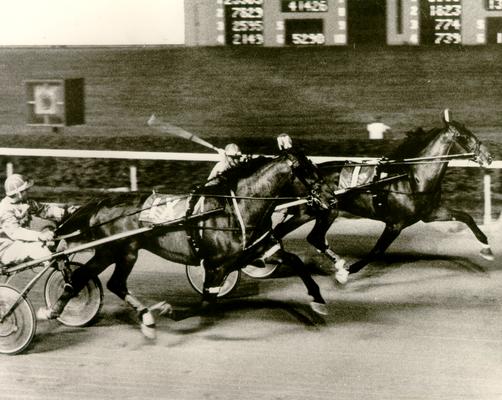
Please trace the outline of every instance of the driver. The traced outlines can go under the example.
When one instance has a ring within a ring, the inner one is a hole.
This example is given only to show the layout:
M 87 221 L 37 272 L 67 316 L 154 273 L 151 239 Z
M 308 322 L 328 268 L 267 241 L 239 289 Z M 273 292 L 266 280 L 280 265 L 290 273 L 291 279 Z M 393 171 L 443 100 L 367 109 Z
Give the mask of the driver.
M 24 176 L 19 174 L 12 174 L 5 181 L 4 186 L 6 195 L 0 202 L 0 261 L 2 264 L 19 263 L 29 259 L 37 259 L 46 257 L 52 255 L 46 244 L 54 239 L 54 234 L 51 230 L 38 231 L 30 229 L 29 226 L 33 215 L 46 219 L 57 221 L 61 220 L 65 214 L 65 209 L 60 207 L 43 204 L 28 199 L 28 191 L 34 184 L 33 180 L 28 179 Z
M 215 184 L 218 182 L 218 177 L 225 171 L 238 165 L 241 161 L 243 157 L 242 153 L 238 145 L 234 143 L 231 143 L 226 145 L 224 150 L 220 149 L 218 151 L 222 159 L 214 166 L 207 179 L 208 181 L 206 185 L 207 186 Z

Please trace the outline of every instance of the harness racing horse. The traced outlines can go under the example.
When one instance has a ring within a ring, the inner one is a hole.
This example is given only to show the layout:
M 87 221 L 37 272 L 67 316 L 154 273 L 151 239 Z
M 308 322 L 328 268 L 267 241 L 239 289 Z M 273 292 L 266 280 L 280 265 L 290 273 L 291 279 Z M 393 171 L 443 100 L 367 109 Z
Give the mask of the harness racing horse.
M 334 200 L 334 191 L 321 179 L 316 166 L 309 161 L 303 153 L 290 149 L 274 159 L 262 157 L 252 159 L 225 173 L 221 182 L 209 187 L 203 187 L 192 194 L 179 199 L 173 207 L 188 216 L 196 216 L 197 212 L 214 210 L 214 213 L 203 217 L 194 222 L 187 220 L 180 224 L 159 226 L 143 234 L 133 236 L 96 248 L 93 257 L 83 266 L 75 270 L 70 277 L 71 285 L 67 285 L 58 300 L 48 309 L 39 309 L 39 316 L 51 319 L 56 318 L 61 314 L 69 300 L 77 294 L 91 278 L 95 277 L 110 265 L 115 264 L 114 270 L 107 284 L 108 289 L 134 308 L 140 317 L 142 332 L 149 338 L 155 338 L 154 319 L 149 309 L 130 293 L 127 286 L 127 280 L 138 257 L 138 250 L 145 249 L 175 263 L 195 265 L 201 263 L 206 271 L 202 297 L 204 304 L 214 302 L 223 283 L 230 272 L 241 268 L 262 253 L 270 243 L 272 214 L 284 187 L 297 178 L 304 184 L 306 194 L 311 195 L 319 208 L 329 210 Z M 139 217 L 142 208 L 145 203 L 145 196 L 130 194 L 113 195 L 91 202 L 77 210 L 56 231 L 57 235 L 67 235 L 78 230 L 82 233 L 77 238 L 79 242 L 93 240 L 140 228 L 143 224 Z M 314 312 L 327 315 L 325 302 L 316 283 L 298 256 L 284 251 L 282 255 L 301 277 L 313 299 L 311 306 Z M 74 245 L 70 236 L 68 244 Z
M 482 245 L 481 256 L 488 260 L 493 260 L 493 255 L 486 236 L 479 228 L 471 216 L 465 212 L 448 208 L 440 204 L 441 196 L 441 184 L 446 172 L 449 156 L 454 148 L 467 153 L 464 157 L 470 157 L 481 166 L 485 167 L 491 163 L 492 158 L 488 150 L 473 133 L 460 123 L 450 120 L 449 111 L 445 110 L 443 114 L 444 128 L 435 128 L 427 132 L 420 129 L 410 135 L 395 151 L 391 157 L 395 156 L 404 159 L 411 157 L 417 160 L 404 161 L 392 160 L 375 165 L 364 165 L 365 173 L 373 179 L 369 184 L 353 188 L 338 196 L 337 209 L 314 212 L 306 207 L 298 207 L 291 210 L 292 216 L 284 222 L 276 226 L 274 236 L 279 239 L 312 219 L 317 220 L 314 228 L 307 237 L 308 242 L 325 254 L 334 262 L 341 261 L 329 247 L 326 238 L 326 233 L 338 215 L 338 210 L 343 210 L 362 217 L 383 221 L 385 225 L 385 229 L 373 248 L 367 256 L 351 265 L 347 271 L 356 273 L 369 263 L 383 254 L 403 229 L 419 221 L 427 222 L 440 221 L 460 221 L 467 225 Z M 326 162 L 318 165 L 325 180 L 335 186 L 339 184 L 342 171 L 355 168 L 336 162 Z M 290 194 L 301 196 L 304 190 L 296 184 L 290 187 Z M 346 282 L 346 276 L 337 272 L 334 277 L 342 284 Z

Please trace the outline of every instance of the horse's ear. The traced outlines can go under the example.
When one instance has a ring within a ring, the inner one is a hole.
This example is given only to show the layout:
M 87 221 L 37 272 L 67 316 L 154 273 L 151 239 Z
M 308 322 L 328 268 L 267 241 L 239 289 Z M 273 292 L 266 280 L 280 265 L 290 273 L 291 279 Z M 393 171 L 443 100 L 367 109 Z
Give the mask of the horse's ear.
M 443 112 L 442 117 L 442 119 L 445 125 L 447 125 L 451 122 L 449 109 L 445 109 Z

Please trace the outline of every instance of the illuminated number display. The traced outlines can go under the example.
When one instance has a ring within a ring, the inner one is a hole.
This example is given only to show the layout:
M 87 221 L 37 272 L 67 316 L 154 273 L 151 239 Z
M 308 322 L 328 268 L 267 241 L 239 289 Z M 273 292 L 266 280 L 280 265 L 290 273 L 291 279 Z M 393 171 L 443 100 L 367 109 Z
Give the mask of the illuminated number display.
M 486 0 L 485 7 L 487 10 L 492 11 L 502 11 L 502 0 Z
M 323 19 L 290 19 L 285 21 L 286 35 L 286 45 L 325 45 L 325 37 L 323 27 Z
M 462 5 L 461 0 L 428 0 L 429 10 L 429 14 L 433 21 L 434 44 L 461 44 L 462 40 L 461 33 L 461 25 Z
M 263 18 L 264 14 L 263 7 L 263 0 L 224 0 L 225 18 L 225 39 L 227 44 L 234 45 L 264 45 L 264 40 L 263 33 L 264 25 Z
M 328 0 L 299 1 L 281 0 L 281 10 L 283 13 L 294 12 L 328 12 Z

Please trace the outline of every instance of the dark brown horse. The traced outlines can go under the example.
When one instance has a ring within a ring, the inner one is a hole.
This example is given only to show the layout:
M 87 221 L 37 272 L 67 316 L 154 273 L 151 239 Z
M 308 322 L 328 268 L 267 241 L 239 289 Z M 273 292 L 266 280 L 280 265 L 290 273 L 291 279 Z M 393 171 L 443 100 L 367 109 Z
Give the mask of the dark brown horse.
M 448 161 L 446 157 L 455 149 L 466 154 L 482 167 L 491 164 L 492 158 L 487 149 L 470 130 L 461 124 L 450 120 L 448 110 L 445 110 L 443 117 L 444 128 L 434 128 L 427 132 L 420 129 L 410 135 L 395 151 L 390 157 L 391 162 L 382 162 L 378 165 L 363 165 L 367 176 L 373 176 L 374 183 L 359 189 L 350 190 L 338 197 L 338 209 L 346 211 L 358 216 L 383 221 L 386 225 L 384 231 L 371 251 L 365 258 L 352 264 L 348 270 L 351 274 L 357 272 L 367 264 L 383 254 L 403 229 L 419 221 L 429 222 L 436 221 L 460 221 L 467 225 L 482 245 L 480 255 L 489 260 L 494 259 L 486 236 L 479 228 L 471 216 L 465 212 L 448 208 L 440 204 L 441 196 L 441 184 L 446 172 Z M 275 228 L 274 236 L 279 239 L 300 226 L 315 218 L 316 224 L 306 240 L 326 255 L 337 264 L 335 277 L 341 283 L 345 283 L 347 276 L 339 269 L 343 262 L 329 247 L 325 234 L 339 214 L 336 209 L 316 211 L 304 206 L 290 209 L 293 216 Z M 355 170 L 344 163 L 336 162 L 319 163 L 324 179 L 334 185 L 339 185 L 341 170 Z M 296 184 L 289 188 L 289 195 L 301 196 L 304 190 Z M 412 161 L 398 161 L 410 158 L 416 158 L 422 160 Z
M 214 214 L 204 217 L 197 221 L 159 227 L 145 233 L 97 247 L 93 256 L 84 266 L 74 271 L 63 293 L 50 310 L 45 310 L 46 318 L 56 318 L 63 310 L 68 301 L 78 293 L 91 278 L 95 277 L 111 264 L 115 264 L 115 268 L 107 285 L 108 289 L 132 306 L 140 316 L 143 333 L 148 337 L 153 337 L 153 317 L 148 309 L 128 291 L 127 280 L 138 257 L 138 250 L 144 249 L 176 263 L 195 265 L 202 263 L 206 271 L 202 299 L 211 302 L 215 300 L 223 282 L 229 273 L 246 265 L 265 249 L 270 242 L 271 230 L 271 216 L 284 186 L 291 184 L 297 177 L 304 187 L 306 195 L 312 196 L 319 209 L 329 209 L 334 198 L 334 191 L 321 179 L 317 168 L 300 152 L 290 149 L 274 159 L 261 157 L 249 160 L 238 168 L 229 170 L 218 184 L 201 188 L 190 195 L 179 199 L 173 207 L 175 212 L 181 212 L 188 216 L 198 212 L 215 210 Z M 76 231 L 81 231 L 78 241 L 89 241 L 126 231 L 131 231 L 144 225 L 140 218 L 142 208 L 147 204 L 144 196 L 132 194 L 121 194 L 94 201 L 82 207 L 58 228 L 57 235 L 64 235 Z M 298 256 L 284 251 L 282 255 L 296 270 L 313 298 L 312 308 L 319 313 L 326 313 L 325 302 L 316 283 Z

